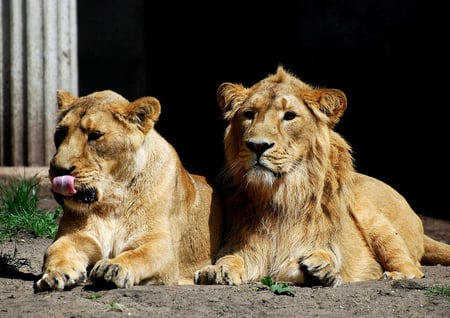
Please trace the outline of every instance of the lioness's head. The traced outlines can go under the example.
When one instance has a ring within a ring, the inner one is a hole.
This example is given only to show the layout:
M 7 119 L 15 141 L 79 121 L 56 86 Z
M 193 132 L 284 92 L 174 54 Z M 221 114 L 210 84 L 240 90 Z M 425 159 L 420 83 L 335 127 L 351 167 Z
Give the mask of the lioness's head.
M 291 173 L 307 175 L 311 172 L 306 170 L 312 165 L 304 163 L 309 160 L 314 161 L 327 160 L 329 154 L 331 129 L 337 124 L 346 107 L 346 96 L 342 91 L 335 89 L 314 88 L 298 79 L 280 66 L 275 74 L 269 76 L 249 88 L 240 84 L 224 83 L 218 87 L 218 103 L 224 115 L 227 125 L 224 138 L 226 162 L 226 168 L 225 173 L 230 177 L 243 181 L 247 186 L 270 187 Z M 324 161 L 317 165 L 326 165 Z
M 62 205 L 68 206 L 74 210 L 82 210 L 88 205 L 93 206 L 102 200 L 106 191 L 120 191 L 116 184 L 124 186 L 136 175 L 148 159 L 140 151 L 145 137 L 153 128 L 160 114 L 160 104 L 158 100 L 152 97 L 144 97 L 130 102 L 115 92 L 107 90 L 77 98 L 67 91 L 58 91 L 57 95 L 59 114 L 59 118 L 54 136 L 56 151 L 50 162 L 49 177 L 53 184 L 53 192 L 56 200 Z M 110 197 L 121 193 L 108 193 Z

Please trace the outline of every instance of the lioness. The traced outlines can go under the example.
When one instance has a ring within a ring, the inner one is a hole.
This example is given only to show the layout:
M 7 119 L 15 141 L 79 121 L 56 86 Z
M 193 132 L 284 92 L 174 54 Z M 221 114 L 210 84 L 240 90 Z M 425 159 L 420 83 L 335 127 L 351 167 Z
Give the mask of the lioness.
M 190 174 L 185 170 L 175 150 L 154 128 L 161 111 L 160 102 L 152 97 L 143 97 L 131 102 L 114 92 L 107 90 L 77 98 L 67 91 L 58 91 L 58 104 L 60 116 L 54 136 L 56 152 L 50 162 L 49 174 L 55 199 L 63 206 L 63 213 L 56 238 L 45 252 L 42 277 L 34 284 L 35 291 L 64 290 L 87 280 L 88 270 L 90 279 L 94 282 L 121 288 L 128 288 L 138 284 L 194 284 L 195 269 L 212 263 L 212 257 L 219 247 L 221 220 L 221 205 L 217 195 L 203 177 Z
M 314 88 L 300 80 L 280 66 L 277 72 L 248 88 L 240 84 L 224 83 L 218 87 L 218 102 L 227 124 L 224 139 L 225 164 L 222 175 L 225 198 L 224 242 L 214 265 L 205 266 L 195 273 L 196 284 L 226 284 L 235 285 L 258 280 L 267 275 L 275 279 L 301 285 L 339 286 L 341 283 L 383 278 L 422 278 L 421 263 L 450 265 L 450 246 L 436 241 L 424 235 L 422 223 L 402 196 L 385 183 L 355 171 L 349 144 L 333 130 L 347 106 L 346 96 L 341 90 Z

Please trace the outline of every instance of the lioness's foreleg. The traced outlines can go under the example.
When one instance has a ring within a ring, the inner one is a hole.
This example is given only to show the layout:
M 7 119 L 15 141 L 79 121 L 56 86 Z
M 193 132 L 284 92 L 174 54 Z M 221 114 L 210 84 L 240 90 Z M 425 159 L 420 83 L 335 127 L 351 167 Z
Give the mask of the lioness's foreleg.
M 169 243 L 165 240 L 157 241 L 153 240 L 136 248 L 125 251 L 120 254 L 115 258 L 99 260 L 90 271 L 89 278 L 96 283 L 112 283 L 119 288 L 128 288 L 146 282 L 150 283 L 170 285 L 178 283 L 179 273 L 178 262 L 175 251 L 171 248 Z
M 46 251 L 44 258 L 43 272 L 41 277 L 34 285 L 35 292 L 48 291 L 52 290 L 61 291 L 70 288 L 79 283 L 85 282 L 87 278 L 87 266 L 97 260 L 101 257 L 101 251 L 99 246 L 91 237 L 83 235 L 77 234 L 75 235 L 69 235 L 58 238 L 55 242 L 50 245 Z
M 237 255 L 227 255 L 222 257 L 213 265 L 209 265 L 197 271 L 196 271 L 194 280 L 196 284 L 212 284 L 235 285 L 239 285 L 247 283 L 247 276 L 245 271 L 245 267 L 243 258 Z

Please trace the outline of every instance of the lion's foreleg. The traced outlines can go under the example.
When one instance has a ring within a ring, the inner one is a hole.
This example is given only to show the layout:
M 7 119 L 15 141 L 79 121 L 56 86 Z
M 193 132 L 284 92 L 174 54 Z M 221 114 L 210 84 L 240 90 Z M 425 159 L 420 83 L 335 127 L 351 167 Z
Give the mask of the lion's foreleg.
M 242 257 L 237 255 L 227 255 L 222 257 L 216 261 L 214 265 L 209 265 L 197 271 L 196 271 L 194 280 L 196 284 L 212 284 L 235 285 L 239 285 L 247 283 L 247 277 L 245 269 L 245 265 L 244 261 Z
M 305 278 L 305 284 L 316 283 L 326 286 L 331 286 L 336 287 L 342 284 L 343 280 L 339 273 L 340 267 L 336 258 L 331 251 L 321 249 L 313 250 L 311 254 L 300 257 L 299 262 L 300 269 L 304 272 Z
M 78 283 L 85 282 L 87 277 L 87 267 L 96 261 L 101 257 L 101 250 L 95 240 L 88 236 L 79 234 L 63 236 L 59 238 L 47 248 L 44 258 L 43 272 L 40 279 L 34 285 L 34 290 L 37 292 L 51 290 L 55 290 L 60 291 L 72 287 Z
M 279 272 L 276 276 L 276 280 L 278 280 L 286 282 L 290 282 L 296 285 L 304 285 L 305 283 L 305 273 L 301 268 L 298 257 L 294 259 L 290 260 L 287 265 L 282 267 Z

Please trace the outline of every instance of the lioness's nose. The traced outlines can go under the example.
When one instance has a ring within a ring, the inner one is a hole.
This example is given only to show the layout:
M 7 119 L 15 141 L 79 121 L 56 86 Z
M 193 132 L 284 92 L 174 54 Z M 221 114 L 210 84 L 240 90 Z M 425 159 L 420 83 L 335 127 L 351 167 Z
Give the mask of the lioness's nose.
M 75 166 L 70 166 L 72 167 L 67 168 L 55 165 L 52 161 L 50 168 L 52 172 L 52 174 L 56 176 L 69 175 L 75 170 Z
M 263 154 L 266 150 L 274 146 L 274 143 L 264 142 L 259 142 L 247 141 L 246 144 L 249 149 L 255 153 L 258 157 Z

